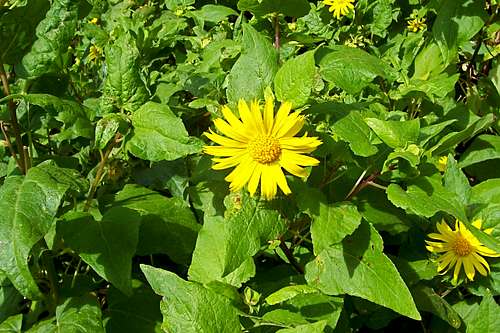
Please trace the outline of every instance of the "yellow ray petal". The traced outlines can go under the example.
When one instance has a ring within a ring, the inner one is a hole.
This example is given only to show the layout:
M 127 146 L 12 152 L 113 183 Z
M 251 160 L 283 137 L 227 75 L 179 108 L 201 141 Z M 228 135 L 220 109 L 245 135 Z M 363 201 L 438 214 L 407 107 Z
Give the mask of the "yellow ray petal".
M 300 167 L 294 163 L 289 161 L 290 160 L 285 160 L 281 159 L 279 162 L 280 166 L 284 168 L 289 173 L 298 177 L 302 177 L 303 178 L 307 176 L 307 172 L 304 168 Z
M 319 164 L 319 162 L 317 159 L 304 155 L 299 154 L 288 150 L 282 150 L 281 159 L 281 160 L 285 160 L 300 166 L 315 166 Z
M 275 197 L 277 190 L 276 185 L 277 187 L 276 181 L 277 180 L 273 178 L 272 174 L 273 173 L 268 170 L 266 170 L 270 167 L 266 165 L 262 165 L 263 167 L 261 179 L 261 193 L 264 198 L 268 200 L 272 199 Z
M 259 184 L 262 172 L 263 166 L 262 164 L 257 163 L 248 184 L 248 189 L 251 196 L 253 196 L 255 193 Z
M 455 266 L 453 275 L 453 279 L 452 281 L 455 285 L 457 282 L 459 273 L 461 268 L 462 262 L 462 258 L 460 257 L 458 257 Z
M 470 260 L 474 266 L 474 267 L 481 275 L 486 276 L 488 272 L 486 270 L 482 264 L 473 256 L 470 259 Z
M 286 102 L 282 103 L 277 113 L 271 134 L 274 136 L 276 136 L 277 131 L 280 129 L 286 119 L 288 115 L 291 110 L 291 106 L 292 106 L 290 102 Z
M 224 146 L 205 146 L 203 149 L 205 153 L 210 155 L 222 157 L 227 156 L 225 157 L 231 156 L 238 155 L 242 154 L 245 150 L 246 149 L 236 148 L 228 148 Z
M 244 151 L 240 154 L 236 155 L 225 158 L 213 158 L 212 161 L 217 164 L 212 165 L 212 169 L 217 170 L 221 170 L 229 168 L 237 165 L 241 163 L 245 160 L 245 155 L 248 154 L 247 151 Z
M 283 192 L 283 193 L 287 195 L 291 193 L 291 191 L 287 183 L 287 182 L 286 178 L 279 164 L 277 163 L 273 163 L 275 164 L 270 165 L 269 169 L 272 173 L 274 179 L 276 179 L 277 184 L 279 187 Z
M 239 148 L 246 148 L 248 144 L 238 141 L 227 138 L 219 135 L 210 130 L 210 132 L 206 132 L 203 134 L 212 141 L 220 145 L 228 147 Z
M 247 143 L 250 139 L 250 138 L 246 136 L 244 131 L 239 131 L 233 127 L 228 124 L 227 122 L 220 118 L 214 120 L 214 124 L 218 130 L 226 136 L 232 139 L 242 142 Z
M 463 260 L 464 268 L 467 278 L 471 281 L 473 281 L 475 274 L 474 266 L 471 261 L 468 257 L 464 257 Z
M 261 129 L 258 125 L 254 117 L 249 108 L 248 104 L 242 99 L 240 99 L 238 103 L 238 110 L 243 123 L 245 128 L 250 132 L 255 134 L 259 134 L 261 133 Z
M 265 101 L 264 114 L 264 115 L 263 119 L 266 130 L 266 134 L 270 133 L 272 129 L 274 121 L 274 99 L 271 97 L 267 97 Z
M 490 268 L 486 260 L 482 257 L 476 253 L 474 252 L 472 252 L 473 257 L 479 262 L 490 272 Z
M 293 136 L 297 134 L 302 128 L 304 124 L 305 118 L 298 113 L 300 112 L 295 112 L 291 114 L 282 122 L 282 126 L 278 129 L 276 133 L 276 137 L 280 138 L 282 137 Z

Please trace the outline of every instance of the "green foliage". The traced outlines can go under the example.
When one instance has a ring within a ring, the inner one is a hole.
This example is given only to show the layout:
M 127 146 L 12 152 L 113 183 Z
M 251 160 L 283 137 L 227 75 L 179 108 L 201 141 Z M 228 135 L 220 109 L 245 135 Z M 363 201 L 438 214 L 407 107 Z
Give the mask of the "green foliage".
M 459 219 L 485 247 L 500 253 L 500 58 L 498 1 L 433 1 L 356 0 L 346 15 L 335 18 L 324 1 L 290 0 L 197 1 L 193 0 L 49 0 L 0 0 L 0 323 L 0 332 L 165 332 L 248 333 L 303 332 L 494 332 L 499 325 L 500 259 L 484 256 L 490 268 L 484 277 L 478 270 L 470 282 L 462 266 L 457 283 L 452 282 L 453 268 L 442 274 L 437 271 L 440 253 L 430 253 L 424 242 L 442 220 L 453 227 Z M 238 100 L 262 100 L 273 97 L 277 108 L 286 101 L 304 118 L 304 127 L 295 136 L 313 136 L 323 141 L 317 150 L 306 153 L 319 161 L 319 166 L 304 168 L 304 179 L 284 172 L 292 193 L 269 200 L 249 195 L 246 187 L 232 194 L 225 179 L 233 169 L 216 170 L 202 147 L 212 144 L 205 133 L 226 131 L 213 121 L 222 117 L 225 104 L 239 117 Z

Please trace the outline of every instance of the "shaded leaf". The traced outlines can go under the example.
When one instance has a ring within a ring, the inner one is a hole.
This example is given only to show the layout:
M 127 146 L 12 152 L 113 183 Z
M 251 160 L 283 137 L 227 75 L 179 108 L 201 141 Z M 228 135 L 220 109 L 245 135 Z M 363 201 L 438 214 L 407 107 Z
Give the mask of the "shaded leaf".
M 89 265 L 102 277 L 110 282 L 125 294 L 131 294 L 131 280 L 132 258 L 136 251 L 140 222 L 140 215 L 133 210 L 122 207 L 115 207 L 108 210 L 103 216 L 101 221 L 97 221 L 88 213 L 73 212 L 65 216 L 64 220 L 58 223 L 57 229 L 67 245 L 78 253 L 82 259 Z
M 74 185 L 73 180 L 74 174 L 73 170 L 59 168 L 50 160 L 28 170 L 27 177 L 17 176 L 8 177 L 0 189 L 0 242 L 0 268 L 8 277 L 13 284 L 23 295 L 33 300 L 42 297 L 33 278 L 27 261 L 32 247 L 45 236 L 51 227 L 62 199 L 67 190 Z

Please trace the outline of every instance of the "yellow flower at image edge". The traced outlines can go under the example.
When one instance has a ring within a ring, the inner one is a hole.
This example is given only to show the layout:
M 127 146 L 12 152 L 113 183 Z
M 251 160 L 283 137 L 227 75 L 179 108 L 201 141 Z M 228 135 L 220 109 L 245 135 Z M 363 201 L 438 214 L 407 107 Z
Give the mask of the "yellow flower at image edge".
M 328 6 L 330 6 L 329 11 L 333 12 L 333 16 L 334 16 L 338 19 L 342 16 L 344 16 L 348 14 L 354 7 L 353 2 L 354 4 L 354 0 L 323 0 L 323 3 Z
M 305 119 L 299 112 L 290 113 L 292 105 L 288 102 L 282 103 L 275 116 L 274 111 L 274 102 L 272 98 L 266 98 L 263 113 L 258 102 L 254 101 L 249 105 L 241 99 L 238 104 L 239 118 L 226 106 L 221 109 L 225 120 L 219 118 L 214 121 L 214 125 L 224 136 L 218 135 L 211 130 L 205 134 L 208 138 L 221 146 L 205 146 L 203 152 L 215 156 L 213 169 L 219 170 L 236 167 L 225 179 L 230 183 L 230 191 L 238 191 L 248 184 L 248 190 L 253 197 L 260 182 L 261 194 L 266 199 L 275 198 L 277 191 L 277 185 L 286 195 L 291 193 L 284 174 L 282 168 L 294 175 L 300 177 L 308 176 L 304 166 L 317 166 L 320 162 L 314 158 L 304 155 L 313 151 L 322 143 L 315 137 L 294 137 L 302 129 Z
M 453 278 L 452 282 L 456 284 L 462 265 L 463 265 L 467 278 L 472 281 L 474 278 L 476 269 L 481 275 L 486 276 L 491 269 L 483 256 L 494 257 L 499 257 L 499 254 L 483 245 L 465 226 L 462 222 L 457 221 L 455 225 L 455 230 L 451 229 L 446 222 L 437 223 L 438 233 L 431 233 L 427 236 L 436 241 L 426 241 L 427 245 L 426 247 L 430 252 L 443 253 L 438 259 L 438 271 L 444 274 L 454 266 Z M 482 220 L 475 220 L 472 225 L 480 229 L 482 224 Z M 483 231 L 490 234 L 493 229 L 488 229 Z

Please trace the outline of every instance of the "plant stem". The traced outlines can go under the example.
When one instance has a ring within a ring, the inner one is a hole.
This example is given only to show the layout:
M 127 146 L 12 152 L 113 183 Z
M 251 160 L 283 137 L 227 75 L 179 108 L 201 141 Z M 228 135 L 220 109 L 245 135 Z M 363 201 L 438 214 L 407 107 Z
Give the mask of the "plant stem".
M 19 163 L 17 157 L 17 156 L 10 140 L 10 139 L 9 135 L 8 135 L 3 122 L 0 122 L 0 128 L 3 135 L 8 148 L 11 153 L 12 156 L 16 162 L 17 165 Z
M 281 48 L 280 47 L 280 31 L 279 18 L 279 14 L 277 13 L 276 12 L 273 18 L 275 31 L 274 47 L 277 49 Z
M 22 141 L 21 136 L 20 128 L 18 123 L 16 111 L 16 104 L 10 98 L 8 101 L 8 107 L 10 115 L 11 124 L 15 139 L 19 157 L 16 161 L 19 168 L 22 173 L 25 174 L 27 170 L 25 162 L 27 159 L 25 156 L 25 152 Z M 0 78 L 2 82 L 3 90 L 4 94 L 6 97 L 10 95 L 10 90 L 8 80 L 5 71 L 3 63 L 0 62 Z
M 301 274 L 304 274 L 304 270 L 299 264 L 293 255 L 293 254 L 286 244 L 284 238 L 282 237 L 280 237 L 280 247 L 289 261 L 292 266 Z
M 107 148 L 105 152 L 101 157 L 101 160 L 98 166 L 95 177 L 90 188 L 84 208 L 85 213 L 90 209 L 91 203 L 93 199 L 98 186 L 103 176 L 106 163 L 107 163 L 109 156 L 115 145 L 121 141 L 122 137 L 120 133 L 117 133 L 112 141 Z

